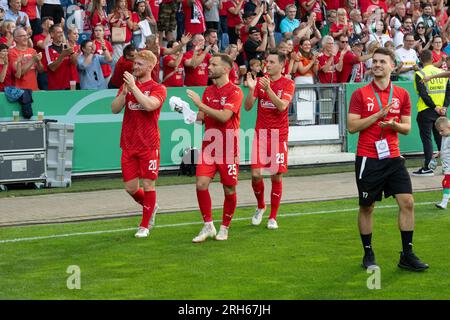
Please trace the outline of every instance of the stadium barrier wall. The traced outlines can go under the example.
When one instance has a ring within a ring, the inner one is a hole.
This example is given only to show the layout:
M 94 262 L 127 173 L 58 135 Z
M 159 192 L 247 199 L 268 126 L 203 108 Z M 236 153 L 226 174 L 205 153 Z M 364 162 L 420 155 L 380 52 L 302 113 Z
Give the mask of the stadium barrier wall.
M 423 152 L 423 148 L 416 119 L 417 115 L 417 108 L 418 96 L 414 88 L 414 83 L 405 81 L 395 81 L 395 85 L 399 86 L 405 89 L 409 94 L 411 101 L 411 131 L 407 136 L 399 134 L 400 145 L 400 149 L 401 153 L 418 153 Z M 357 148 L 358 134 L 351 134 L 347 132 L 347 151 L 352 153 L 356 153 Z M 349 83 L 345 84 L 346 100 L 346 110 L 348 111 L 351 96 L 354 91 L 358 88 L 362 86 L 361 84 Z
M 120 164 L 121 150 L 119 146 L 123 114 L 111 114 L 111 104 L 118 91 L 110 88 L 109 90 L 45 91 L 33 92 L 33 101 L 34 120 L 39 112 L 44 112 L 44 119 L 55 119 L 62 123 L 75 125 L 74 136 L 73 166 L 72 173 L 81 173 L 113 171 L 120 170 Z M 186 94 L 187 87 L 169 89 L 167 98 L 162 108 L 160 117 L 161 151 L 161 167 L 178 166 L 181 160 L 182 151 L 186 148 L 191 146 L 200 147 L 203 133 L 203 126 L 197 124 L 193 125 L 188 125 L 184 123 L 182 115 L 171 111 L 168 103 L 170 96 L 177 96 L 186 101 L 190 101 Z M 0 93 L 0 121 L 12 121 L 12 112 L 20 109 L 19 103 L 8 103 L 4 93 Z M 241 127 L 244 131 L 254 128 L 256 116 L 256 107 L 247 113 L 242 107 L 241 112 Z M 241 163 L 249 162 L 252 135 L 243 137 L 241 144 Z M 201 96 L 204 90 L 201 86 L 191 88 Z M 245 96 L 248 89 L 243 88 Z

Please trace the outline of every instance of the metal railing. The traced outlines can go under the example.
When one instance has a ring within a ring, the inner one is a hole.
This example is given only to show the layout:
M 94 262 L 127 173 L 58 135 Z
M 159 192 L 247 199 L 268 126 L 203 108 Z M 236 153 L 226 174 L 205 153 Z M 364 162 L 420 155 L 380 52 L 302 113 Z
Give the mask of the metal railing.
M 338 125 L 340 134 L 340 143 L 344 142 L 345 135 L 346 119 L 345 88 L 345 84 L 296 84 L 295 93 L 289 111 L 289 126 L 307 126 L 330 125 Z

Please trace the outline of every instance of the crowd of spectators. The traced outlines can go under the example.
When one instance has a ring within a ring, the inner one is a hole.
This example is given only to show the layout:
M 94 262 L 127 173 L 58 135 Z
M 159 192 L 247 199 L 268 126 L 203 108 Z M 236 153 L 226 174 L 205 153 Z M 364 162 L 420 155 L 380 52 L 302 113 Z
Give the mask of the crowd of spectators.
M 256 77 L 264 74 L 264 57 L 268 50 L 276 49 L 287 56 L 284 74 L 299 83 L 338 83 L 367 81 L 371 79 L 371 55 L 379 47 L 386 47 L 395 51 L 398 63 L 392 80 L 413 80 L 415 71 L 419 68 L 418 57 L 424 49 L 432 49 L 434 66 L 448 70 L 450 47 L 450 28 L 448 0 L 205 0 L 77 0 L 75 19 L 68 19 L 67 11 L 58 0 L 1 0 L 0 5 L 1 34 L 0 43 L 0 90 L 9 87 L 33 90 L 67 90 L 71 88 L 84 89 L 118 88 L 123 83 L 122 76 L 125 71 L 131 71 L 133 60 L 138 50 L 151 50 L 160 60 L 152 75 L 153 79 L 168 86 L 204 86 L 208 84 L 208 61 L 215 52 L 226 52 L 236 61 L 229 77 L 236 84 L 245 84 L 245 75 L 249 72 Z M 90 35 L 80 42 L 80 34 Z M 81 25 L 72 21 L 82 20 Z

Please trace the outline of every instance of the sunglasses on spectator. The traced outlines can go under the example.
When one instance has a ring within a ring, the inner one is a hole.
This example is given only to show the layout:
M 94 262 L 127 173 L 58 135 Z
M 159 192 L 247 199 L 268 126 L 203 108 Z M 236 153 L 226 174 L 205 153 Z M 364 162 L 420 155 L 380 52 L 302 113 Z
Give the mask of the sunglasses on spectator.
M 342 43 L 348 43 L 350 41 L 339 41 Z
M 417 29 L 425 29 L 425 27 L 423 26 L 418 26 Z

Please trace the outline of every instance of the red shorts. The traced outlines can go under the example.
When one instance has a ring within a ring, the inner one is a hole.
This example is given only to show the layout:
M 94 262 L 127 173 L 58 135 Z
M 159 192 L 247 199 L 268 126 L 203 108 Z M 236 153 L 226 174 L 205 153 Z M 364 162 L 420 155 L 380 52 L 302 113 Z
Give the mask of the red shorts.
M 278 145 L 273 146 L 270 139 L 260 140 L 256 134 L 254 140 L 253 138 L 251 161 L 251 168 L 254 169 L 265 168 L 269 169 L 270 173 L 273 174 L 283 173 L 287 172 L 288 160 L 288 152 L 287 141 L 278 141 Z
M 445 189 L 450 189 L 450 175 L 446 175 L 448 174 L 444 175 L 444 178 L 442 182 L 442 187 Z
M 122 150 L 121 164 L 122 168 L 123 181 L 126 182 L 138 178 L 144 179 L 157 180 L 160 163 L 160 154 L 158 148 L 153 150 Z
M 226 161 L 218 162 L 210 159 L 206 161 L 202 152 L 202 158 L 198 163 L 196 167 L 196 177 L 205 176 L 213 179 L 217 171 L 219 172 L 221 178 L 220 182 L 226 186 L 234 186 L 238 184 L 239 162 L 238 157 L 234 158 L 234 163 L 228 164 L 222 163 Z

